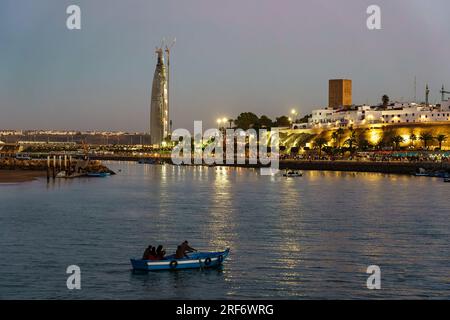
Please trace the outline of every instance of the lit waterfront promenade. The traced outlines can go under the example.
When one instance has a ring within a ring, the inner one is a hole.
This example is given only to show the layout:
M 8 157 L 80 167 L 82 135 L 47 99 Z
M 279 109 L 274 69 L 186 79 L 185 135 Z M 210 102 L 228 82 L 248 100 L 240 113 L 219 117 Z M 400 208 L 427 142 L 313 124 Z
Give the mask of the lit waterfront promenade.
M 394 174 L 410 174 L 416 172 L 421 168 L 432 171 L 441 170 L 450 170 L 450 162 L 432 161 L 382 161 L 360 160 L 308 160 L 286 159 L 280 161 L 280 169 L 314 170 L 323 171 L 371 172 Z M 96 160 L 137 161 L 143 157 L 133 156 L 107 155 L 109 156 L 92 156 L 91 158 Z M 172 163 L 170 155 L 162 155 L 155 157 L 148 157 L 146 158 L 157 160 L 168 163 Z M 217 166 L 243 167 L 254 168 L 262 167 L 261 165 L 243 164 L 225 164 Z
M 366 172 L 372 172 L 392 174 L 411 174 L 417 172 L 422 168 L 428 171 L 445 171 L 450 172 L 450 160 L 447 156 L 443 156 L 441 160 L 434 160 L 427 158 L 401 158 L 394 156 L 397 152 L 392 152 L 375 158 L 375 153 L 370 157 L 363 157 L 359 156 L 353 159 L 344 158 L 342 159 L 330 159 L 326 158 L 320 159 L 299 159 L 288 157 L 282 155 L 279 162 L 279 168 L 282 170 L 287 169 L 306 170 L 329 171 Z M 129 161 L 136 162 L 143 159 L 150 159 L 160 163 L 172 164 L 171 152 L 155 153 L 136 155 L 128 153 L 104 154 L 89 154 L 90 160 L 111 161 Z M 0 160 L 0 169 L 35 170 L 46 170 L 45 161 L 49 153 L 33 153 L 29 155 L 36 160 L 23 161 L 11 158 L 11 162 L 6 159 Z M 247 159 L 246 164 L 238 164 L 236 160 L 233 164 L 218 164 L 215 166 L 258 168 L 262 166 L 261 164 L 249 164 Z M 190 162 L 195 166 L 193 157 Z

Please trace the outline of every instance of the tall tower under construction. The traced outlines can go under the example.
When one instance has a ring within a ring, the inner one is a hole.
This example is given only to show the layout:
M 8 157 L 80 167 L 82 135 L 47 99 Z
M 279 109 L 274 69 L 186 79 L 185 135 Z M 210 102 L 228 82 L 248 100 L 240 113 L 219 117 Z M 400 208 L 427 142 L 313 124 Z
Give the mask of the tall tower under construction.
M 153 79 L 151 99 L 150 122 L 150 126 L 151 144 L 156 145 L 161 145 L 164 140 L 169 134 L 169 116 L 168 93 L 168 70 L 165 65 L 164 58 L 164 53 L 162 48 L 156 48 L 157 59 L 157 63 Z

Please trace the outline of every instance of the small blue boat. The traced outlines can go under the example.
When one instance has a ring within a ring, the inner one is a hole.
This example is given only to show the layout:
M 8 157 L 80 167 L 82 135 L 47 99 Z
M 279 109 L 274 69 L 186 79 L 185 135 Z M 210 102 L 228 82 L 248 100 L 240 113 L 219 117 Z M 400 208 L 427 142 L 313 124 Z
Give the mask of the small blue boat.
M 149 158 L 142 158 L 144 159 L 139 159 L 138 162 L 140 164 L 157 164 L 156 160 Z
M 167 256 L 162 260 L 152 260 L 130 259 L 133 269 L 133 270 L 148 271 L 173 270 L 186 269 L 211 268 L 221 266 L 229 254 L 230 250 L 228 247 L 225 251 L 217 252 L 197 252 L 189 254 L 187 258 L 177 259 L 172 255 Z
M 110 175 L 110 173 L 106 172 L 91 172 L 87 173 L 87 176 L 90 177 L 105 177 Z

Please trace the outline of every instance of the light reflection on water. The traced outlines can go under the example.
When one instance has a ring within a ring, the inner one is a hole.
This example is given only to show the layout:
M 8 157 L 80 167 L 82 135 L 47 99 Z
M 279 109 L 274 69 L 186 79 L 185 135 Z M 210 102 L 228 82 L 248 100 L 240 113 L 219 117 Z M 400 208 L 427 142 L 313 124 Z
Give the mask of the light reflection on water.
M 448 186 L 438 179 L 362 173 L 324 172 L 312 171 L 299 178 L 260 176 L 258 170 L 237 168 L 187 167 L 143 165 L 127 162 L 108 164 L 115 170 L 121 169 L 117 176 L 100 179 L 59 180 L 47 186 L 44 180 L 23 184 L 0 186 L 0 298 L 93 298 L 136 299 L 187 298 L 388 298 L 450 297 L 449 233 Z M 231 254 L 222 270 L 168 272 L 144 274 L 130 273 L 129 256 L 140 256 L 146 245 L 161 243 L 172 250 L 185 238 L 198 249 L 209 250 L 231 248 Z M 70 292 L 65 287 L 65 268 L 71 264 L 78 264 L 82 270 L 82 291 Z M 382 291 L 370 291 L 365 288 L 367 265 L 378 264 L 382 270 Z

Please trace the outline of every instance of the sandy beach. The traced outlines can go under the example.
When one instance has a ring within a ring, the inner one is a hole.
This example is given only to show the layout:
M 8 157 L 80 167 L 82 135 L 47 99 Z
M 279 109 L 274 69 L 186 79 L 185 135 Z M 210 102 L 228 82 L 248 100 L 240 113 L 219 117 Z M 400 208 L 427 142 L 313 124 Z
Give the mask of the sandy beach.
M 30 181 L 34 180 L 38 177 L 45 176 L 47 172 L 43 171 L 21 170 L 0 170 L 0 183 L 14 183 Z

